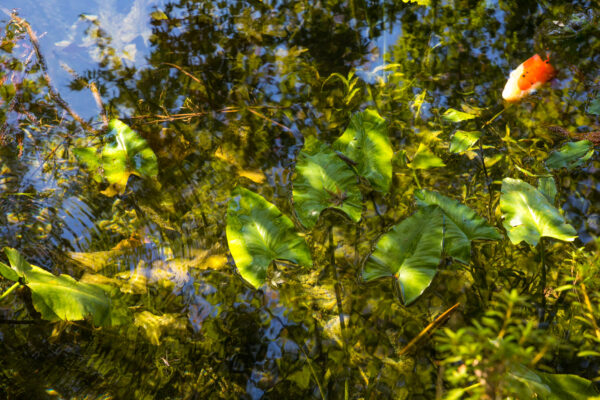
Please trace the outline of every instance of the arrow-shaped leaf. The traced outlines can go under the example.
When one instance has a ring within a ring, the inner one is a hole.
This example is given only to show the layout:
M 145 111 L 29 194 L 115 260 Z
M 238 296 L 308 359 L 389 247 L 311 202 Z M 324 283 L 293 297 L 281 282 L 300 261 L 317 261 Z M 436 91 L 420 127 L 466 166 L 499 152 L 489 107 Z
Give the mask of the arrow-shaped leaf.
M 354 221 L 360 221 L 362 211 L 361 194 L 359 189 L 356 175 L 348 165 L 330 148 L 313 137 L 308 137 L 298 157 L 295 170 L 296 174 L 293 181 L 293 197 L 295 209 L 301 223 L 310 229 L 315 225 L 321 212 L 327 208 L 335 208 L 344 212 Z
M 393 153 L 388 134 L 386 122 L 375 110 L 370 109 L 354 114 L 345 132 L 333 144 L 334 149 L 340 151 L 347 157 L 355 162 L 358 174 L 366 179 L 378 190 L 385 192 L 389 190 L 392 177 L 392 166 L 391 161 Z
M 471 242 L 474 240 L 501 240 L 502 236 L 497 230 L 488 224 L 486 220 L 476 214 L 473 210 L 457 201 L 432 191 L 423 190 L 419 190 L 414 193 L 420 206 L 436 205 L 440 207 L 444 213 L 445 217 L 444 242 L 444 248 L 446 253 L 462 263 L 469 264 L 471 252 Z
M 404 303 L 409 304 L 419 297 L 430 284 L 437 272 L 437 268 L 441 258 L 443 235 L 443 212 L 437 205 L 422 208 L 389 231 L 380 238 L 373 252 L 366 261 L 363 271 L 363 278 L 367 281 L 384 277 L 395 277 L 398 281 Z
M 233 192 L 228 206 L 226 231 L 229 248 L 241 276 L 255 287 L 259 287 L 265 282 L 267 269 L 274 260 L 287 260 L 302 266 L 308 267 L 312 265 L 311 255 L 304 239 L 298 235 L 291 220 L 285 216 L 272 204 L 268 202 L 261 196 L 242 187 L 238 187 Z
M 563 217 L 541 192 L 527 183 L 517 179 L 505 178 L 502 182 L 502 191 L 500 199 L 500 208 L 504 218 L 503 224 L 512 243 L 516 244 L 524 241 L 535 247 L 541 237 L 550 237 L 566 241 L 572 241 L 577 237 L 575 229 L 570 225 L 566 223 Z

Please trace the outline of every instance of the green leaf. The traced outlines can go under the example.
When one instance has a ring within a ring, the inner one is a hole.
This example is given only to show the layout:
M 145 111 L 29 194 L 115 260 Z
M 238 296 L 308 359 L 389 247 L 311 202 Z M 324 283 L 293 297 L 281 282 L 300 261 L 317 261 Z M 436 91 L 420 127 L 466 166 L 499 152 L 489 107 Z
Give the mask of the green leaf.
M 587 111 L 589 114 L 600 115 L 600 97 L 598 97 L 590 102 L 588 109 L 588 111 Z
M 358 174 L 366 179 L 378 190 L 385 192 L 389 191 L 392 175 L 392 166 L 391 161 L 393 153 L 388 134 L 386 122 L 375 110 L 368 109 L 363 112 L 357 113 L 352 117 L 349 125 L 343 135 L 338 138 L 333 144 L 333 148 L 355 162 Z
M 413 169 L 427 169 L 446 166 L 442 159 L 437 156 L 422 143 L 421 143 L 414 156 L 412 162 L 408 166 Z
M 432 191 L 422 190 L 417 190 L 415 193 L 419 206 L 437 205 L 444 213 L 444 249 L 446 253 L 462 263 L 469 264 L 471 252 L 471 242 L 474 240 L 501 240 L 502 236 L 497 229 L 489 225 L 486 220 L 476 214 L 473 210 L 457 201 Z
M 575 375 L 567 374 L 554 374 L 535 371 L 522 365 L 517 365 L 510 374 L 508 378 L 515 380 L 515 384 L 523 384 L 530 390 L 531 394 L 544 400 L 586 400 L 591 397 L 597 396 L 598 393 L 592 382 L 588 380 Z
M 112 119 L 109 124 L 109 131 L 106 138 L 107 142 L 102 151 L 102 165 L 105 176 L 109 183 L 116 185 L 119 190 L 123 192 L 131 173 L 142 177 L 155 178 L 158 173 L 158 166 L 157 159 L 155 154 L 144 139 L 126 125 L 117 119 Z
M 330 147 L 320 142 L 315 137 L 308 137 L 298 157 L 295 169 L 296 174 L 293 181 L 293 193 L 294 207 L 301 223 L 310 230 L 317 221 L 321 212 L 327 208 L 335 208 L 344 212 L 353 220 L 357 222 L 360 220 L 362 211 L 361 195 L 356 174 L 352 170 Z
M 15 249 L 5 248 L 4 250 L 10 262 L 12 270 L 21 278 L 23 278 L 25 284 L 31 291 L 33 305 L 43 319 L 53 322 L 61 320 L 70 321 L 81 320 L 87 316 L 91 316 L 95 325 L 100 326 L 106 326 L 118 324 L 123 322 L 123 310 L 119 310 L 113 307 L 111 299 L 104 287 L 99 285 L 79 282 L 69 276 L 64 274 L 57 276 L 39 267 L 29 264 Z
M 10 248 L 3 248 L 6 255 L 13 270 L 17 273 L 19 277 L 23 277 L 32 269 L 31 265 L 27 262 L 17 250 Z
M 457 130 L 451 139 L 449 151 L 452 153 L 460 153 L 466 151 L 478 141 L 482 134 L 482 132 L 478 131 L 467 131 Z
M 554 374 L 539 372 L 535 371 L 546 385 L 550 387 L 551 393 L 547 400 L 586 400 L 590 397 L 597 396 L 598 394 L 592 382 L 588 380 L 575 375 L 567 374 Z
M 373 252 L 366 261 L 363 271 L 363 278 L 367 281 L 384 277 L 395 277 L 398 281 L 404 303 L 409 304 L 419 297 L 425 289 L 429 286 L 435 275 L 441 258 L 443 237 L 443 212 L 438 206 L 428 206 L 420 209 L 414 214 L 406 219 L 380 238 Z
M 552 204 L 554 203 L 557 193 L 557 189 L 554 178 L 551 176 L 543 176 L 538 179 L 538 189 L 548 200 Z
M 581 165 L 590 158 L 591 158 L 594 152 L 593 144 L 588 139 L 576 142 L 571 142 L 567 143 L 558 151 L 553 152 L 546 161 L 546 167 L 553 169 L 564 168 L 571 169 Z
M 541 237 L 550 237 L 566 241 L 572 241 L 577 237 L 575 229 L 570 225 L 566 223 L 563 217 L 555 207 L 551 205 L 542 193 L 527 183 L 517 179 L 505 178 L 502 182 L 502 191 L 500 199 L 500 208 L 504 218 L 503 224 L 512 243 L 516 244 L 524 241 L 535 247 Z
M 5 278 L 15 282 L 19 280 L 19 275 L 12 269 L 7 265 L 1 262 L 0 263 L 0 275 L 1 275 Z
M 446 110 L 442 116 L 443 119 L 447 121 L 455 123 L 459 122 L 476 118 L 476 115 L 469 114 L 452 108 L 451 108 L 447 110 Z
M 242 187 L 238 187 L 232 192 L 233 196 L 228 205 L 226 234 L 230 251 L 242 277 L 257 288 L 264 283 L 268 266 L 275 260 L 287 260 L 302 266 L 308 267 L 312 265 L 312 257 L 304 239 L 298 235 L 291 220 L 285 216 L 272 204 L 268 202 L 261 196 Z

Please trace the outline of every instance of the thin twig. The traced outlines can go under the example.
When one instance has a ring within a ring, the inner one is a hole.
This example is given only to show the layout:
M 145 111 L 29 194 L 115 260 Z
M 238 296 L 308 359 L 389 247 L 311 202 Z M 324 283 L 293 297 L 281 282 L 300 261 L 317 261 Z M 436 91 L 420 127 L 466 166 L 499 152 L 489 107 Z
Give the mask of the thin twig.
M 429 336 L 450 317 L 451 313 L 455 311 L 460 305 L 460 303 L 457 303 L 451 307 L 443 313 L 438 316 L 435 320 L 428 325 L 414 338 L 405 346 L 399 351 L 398 355 L 401 356 L 406 354 L 410 352 L 416 345 L 418 343 Z
M 14 284 L 0 295 L 0 302 L 12 292 L 20 286 L 20 282 L 17 282 Z
M 198 83 L 202 84 L 202 82 L 196 77 L 179 66 L 175 64 L 165 62 L 161 63 L 161 64 L 170 66 L 177 69 L 178 70 Z
M 101 96 L 99 92 L 95 83 L 96 82 L 89 82 L 88 86 L 100 111 L 100 115 L 103 123 L 103 128 L 107 128 L 109 123 L 107 115 L 106 110 L 102 101 Z
M 102 120 L 104 129 L 108 127 L 108 120 L 106 111 L 99 92 L 95 83 L 96 82 L 89 82 L 81 77 L 71 68 L 65 63 L 61 63 L 62 68 L 70 74 L 74 79 L 84 81 L 86 85 L 90 90 L 95 101 L 100 111 L 100 115 Z
M 284 130 L 285 131 L 293 135 L 293 131 L 289 128 L 280 123 L 269 118 L 262 114 L 257 111 L 256 111 L 251 108 L 247 108 L 247 110 L 256 115 L 278 126 Z

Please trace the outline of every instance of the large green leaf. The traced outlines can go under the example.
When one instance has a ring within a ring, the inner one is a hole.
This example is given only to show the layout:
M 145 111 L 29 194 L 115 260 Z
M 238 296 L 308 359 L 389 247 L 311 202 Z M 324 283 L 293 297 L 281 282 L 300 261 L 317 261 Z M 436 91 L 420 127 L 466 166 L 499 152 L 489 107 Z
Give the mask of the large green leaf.
M 134 174 L 143 177 L 156 177 L 158 173 L 158 166 L 156 156 L 145 140 L 121 121 L 117 119 L 112 119 L 109 124 L 109 131 L 106 138 L 107 142 L 102 151 L 102 162 L 105 176 L 109 183 L 125 187 L 130 174 Z
M 64 274 L 57 276 L 39 267 L 29 264 L 16 249 L 6 248 L 4 250 L 9 260 L 13 274 L 5 274 L 5 268 L 1 268 L 0 272 L 5 277 L 15 281 L 21 278 L 23 283 L 31 290 L 33 306 L 40 313 L 42 318 L 52 322 L 62 320 L 71 321 L 83 319 L 90 315 L 95 325 L 106 326 L 118 324 L 124 321 L 124 310 L 113 307 L 111 297 L 104 286 L 88 283 L 79 282 L 69 276 Z
M 438 206 L 428 206 L 420 209 L 414 214 L 406 219 L 380 238 L 373 252 L 366 261 L 363 271 L 363 278 L 367 281 L 384 277 L 395 277 L 398 281 L 404 303 L 409 304 L 419 297 L 424 290 L 429 286 L 435 275 L 441 258 L 443 237 L 443 212 Z
M 298 235 L 291 220 L 285 216 L 272 204 L 268 202 L 261 196 L 242 187 L 238 187 L 232 192 L 233 196 L 228 205 L 226 234 L 230 251 L 242 277 L 256 287 L 260 286 L 264 283 L 268 266 L 275 260 L 287 260 L 302 266 L 312 266 L 312 261 L 310 252 L 304 239 Z
M 547 167 L 552 169 L 565 168 L 570 169 L 581 165 L 590 158 L 591 158 L 594 152 L 593 144 L 587 140 L 582 140 L 577 142 L 570 142 L 561 147 L 561 149 L 552 153 L 548 158 L 546 162 Z
M 579 376 L 568 374 L 554 374 L 535 371 L 522 365 L 518 365 L 509 373 L 508 377 L 514 386 L 523 385 L 531 394 L 537 398 L 548 400 L 584 400 L 599 395 L 592 382 Z
M 334 149 L 339 151 L 355 162 L 358 173 L 365 178 L 377 189 L 386 193 L 389 189 L 392 177 L 392 166 L 391 161 L 393 153 L 388 134 L 386 122 L 375 110 L 368 109 L 363 112 L 357 113 L 352 117 L 349 125 L 343 135 L 338 138 L 333 144 Z
M 516 244 L 524 241 L 535 247 L 541 237 L 549 237 L 572 242 L 576 237 L 576 231 L 572 226 L 566 223 L 563 217 L 541 192 L 527 183 L 517 179 L 505 178 L 502 182 L 502 191 L 500 199 L 500 208 L 504 218 L 503 224 L 511 241 Z
M 322 210 L 329 208 L 335 208 L 343 211 L 355 221 L 360 221 L 362 210 L 361 195 L 358 185 L 357 176 L 347 164 L 328 146 L 309 136 L 306 140 L 303 148 L 298 157 L 295 170 L 296 174 L 293 183 L 293 197 L 295 209 L 301 223 L 309 229 L 313 227 L 317 221 Z
M 461 262 L 469 265 L 471 252 L 471 242 L 474 240 L 501 240 L 502 236 L 497 229 L 489 225 L 486 220 L 476 214 L 473 210 L 457 201 L 432 191 L 424 190 L 419 190 L 415 192 L 416 202 L 421 206 L 436 205 L 440 207 L 444 213 L 445 217 L 444 224 L 444 248 L 446 253 Z

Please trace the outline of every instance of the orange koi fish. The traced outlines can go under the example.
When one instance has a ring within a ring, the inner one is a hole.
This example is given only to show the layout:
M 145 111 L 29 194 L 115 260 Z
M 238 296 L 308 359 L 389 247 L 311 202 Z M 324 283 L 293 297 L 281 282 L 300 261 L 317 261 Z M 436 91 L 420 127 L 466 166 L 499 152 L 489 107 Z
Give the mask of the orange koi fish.
M 512 71 L 502 93 L 502 97 L 509 102 L 516 102 L 527 96 L 532 92 L 554 77 L 556 72 L 549 62 L 549 56 L 544 61 L 537 53 Z

